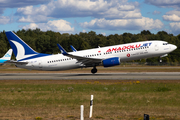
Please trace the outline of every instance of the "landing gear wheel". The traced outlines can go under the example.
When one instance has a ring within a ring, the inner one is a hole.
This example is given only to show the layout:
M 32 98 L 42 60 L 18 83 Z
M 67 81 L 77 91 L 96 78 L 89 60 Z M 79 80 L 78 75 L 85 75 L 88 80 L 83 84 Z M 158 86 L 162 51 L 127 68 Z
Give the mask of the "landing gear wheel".
M 94 67 L 91 71 L 91 73 L 95 74 L 97 71 L 96 67 L 95 69 Z

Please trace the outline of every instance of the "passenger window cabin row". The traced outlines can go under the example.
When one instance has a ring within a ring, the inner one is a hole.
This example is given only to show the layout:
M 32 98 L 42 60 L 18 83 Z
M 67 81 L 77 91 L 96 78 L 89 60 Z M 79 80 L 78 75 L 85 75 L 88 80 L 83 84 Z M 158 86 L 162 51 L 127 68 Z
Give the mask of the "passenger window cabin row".
M 137 50 L 146 49 L 150 47 L 148 46 L 144 47 L 136 48 L 131 49 L 123 50 L 114 51 L 115 53 L 124 52 Z M 47 61 L 47 63 L 52 63 L 65 61 L 72 60 L 74 59 L 72 58 L 68 57 L 70 58 L 56 60 Z M 101 53 L 97 54 L 95 54 L 83 56 L 84 57 L 89 58 L 90 57 L 101 56 Z M 112 52 L 105 52 L 104 55 L 108 54 L 112 54 Z

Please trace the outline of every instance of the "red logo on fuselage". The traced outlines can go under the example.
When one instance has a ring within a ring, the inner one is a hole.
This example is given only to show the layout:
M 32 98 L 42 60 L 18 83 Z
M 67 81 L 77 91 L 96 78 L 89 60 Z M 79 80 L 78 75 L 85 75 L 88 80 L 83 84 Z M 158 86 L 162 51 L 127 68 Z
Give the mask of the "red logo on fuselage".
M 129 49 L 138 48 L 142 45 L 141 44 L 137 44 L 135 45 L 131 45 L 119 47 L 114 48 L 110 48 L 105 52 L 109 52 L 116 51 Z
M 127 57 L 130 57 L 130 54 L 128 52 Z

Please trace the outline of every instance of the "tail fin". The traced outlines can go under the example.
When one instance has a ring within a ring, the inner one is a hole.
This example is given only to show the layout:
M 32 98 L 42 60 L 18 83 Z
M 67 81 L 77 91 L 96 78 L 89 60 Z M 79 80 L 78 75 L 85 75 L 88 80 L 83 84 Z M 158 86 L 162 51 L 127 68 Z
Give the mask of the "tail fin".
M 5 55 L 1 58 L 0 59 L 6 60 L 10 60 L 12 55 L 12 49 L 9 49 Z
M 19 60 L 29 57 L 33 56 L 37 54 L 39 54 L 35 51 L 20 38 L 14 33 L 11 31 L 8 32 L 5 32 L 7 37 L 12 49 L 13 49 L 13 52 L 17 60 Z

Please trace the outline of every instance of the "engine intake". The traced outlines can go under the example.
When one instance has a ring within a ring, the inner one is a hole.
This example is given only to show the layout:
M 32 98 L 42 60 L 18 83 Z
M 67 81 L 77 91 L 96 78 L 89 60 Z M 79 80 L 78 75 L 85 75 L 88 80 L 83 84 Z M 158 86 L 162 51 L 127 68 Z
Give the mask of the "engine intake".
M 109 67 L 113 66 L 120 65 L 120 58 L 118 57 L 112 57 L 114 58 L 109 58 L 102 61 L 104 67 Z

